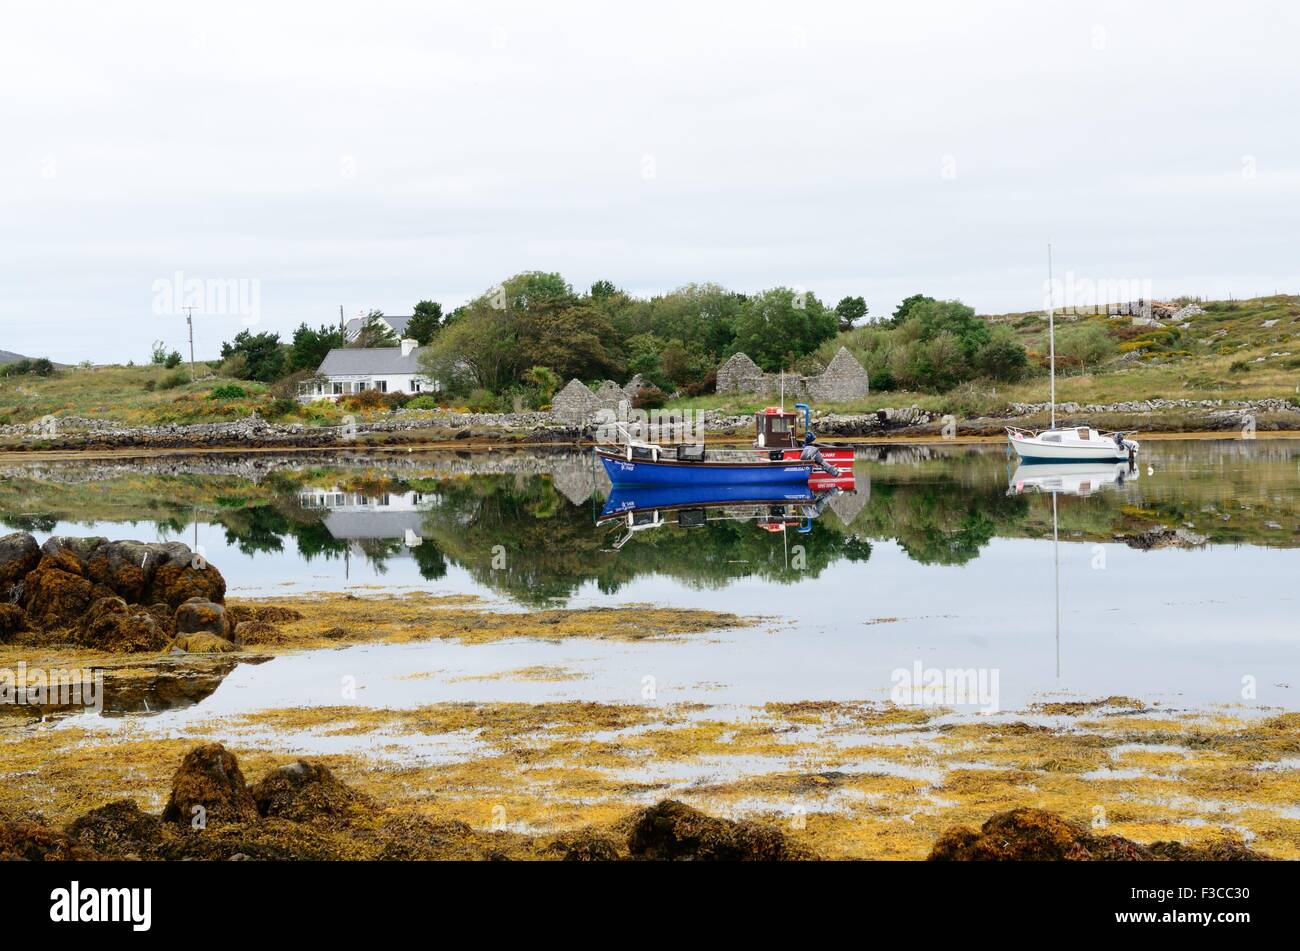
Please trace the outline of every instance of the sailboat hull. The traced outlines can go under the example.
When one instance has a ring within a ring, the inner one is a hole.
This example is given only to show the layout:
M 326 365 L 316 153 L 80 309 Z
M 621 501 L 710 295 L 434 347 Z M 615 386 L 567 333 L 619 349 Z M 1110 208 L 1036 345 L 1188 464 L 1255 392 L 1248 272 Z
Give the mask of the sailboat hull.
M 1131 447 L 1127 440 L 1123 447 L 1117 446 L 1112 440 L 1102 439 L 1086 440 L 1061 436 L 1060 440 L 1047 440 L 1040 436 L 1019 435 L 1011 434 L 1010 443 L 1020 460 L 1027 463 L 1110 462 L 1119 462 L 1128 460 Z

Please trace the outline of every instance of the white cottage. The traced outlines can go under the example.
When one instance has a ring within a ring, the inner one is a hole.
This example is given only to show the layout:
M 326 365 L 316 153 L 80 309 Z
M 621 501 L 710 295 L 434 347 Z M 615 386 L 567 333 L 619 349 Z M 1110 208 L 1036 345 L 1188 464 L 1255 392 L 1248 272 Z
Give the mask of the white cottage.
M 403 339 L 399 347 L 375 348 L 347 348 L 330 350 L 318 369 L 318 379 L 303 383 L 298 397 L 304 401 L 324 399 L 336 400 L 341 397 L 370 390 L 386 393 L 400 392 L 411 394 L 436 391 L 441 387 L 424 375 L 419 365 L 420 348 L 414 339 Z

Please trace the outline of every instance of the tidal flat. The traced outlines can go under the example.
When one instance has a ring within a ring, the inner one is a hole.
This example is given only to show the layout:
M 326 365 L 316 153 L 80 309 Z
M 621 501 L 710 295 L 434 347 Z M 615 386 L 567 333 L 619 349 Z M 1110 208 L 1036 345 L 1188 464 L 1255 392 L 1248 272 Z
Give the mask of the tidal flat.
M 1300 669 L 1293 580 L 1300 568 L 1300 442 L 1264 440 L 1155 440 L 1135 471 L 1036 481 L 988 445 L 860 449 L 855 487 L 813 511 L 737 505 L 706 508 L 704 517 L 636 523 L 617 510 L 587 459 L 572 453 L 347 455 L 329 461 L 264 455 L 28 462 L 0 472 L 0 521 L 44 544 L 56 538 L 130 539 L 199 553 L 221 573 L 231 644 L 175 651 L 174 630 L 130 652 L 100 650 L 71 631 L 0 635 L 0 667 L 97 671 L 104 679 L 103 709 L 0 704 L 0 821 L 85 831 L 101 854 L 167 858 L 283 857 L 544 858 L 645 856 L 645 824 L 720 822 L 727 855 L 917 859 L 1010 809 L 1044 810 L 1099 838 L 1300 859 Z M 167 832 L 124 847 L 113 836 L 155 824 L 190 784 L 183 763 L 219 742 L 198 764 L 234 756 L 258 803 L 207 847 Z M 920 699 L 894 689 L 913 669 L 988 673 L 989 698 Z M 308 797 L 330 819 L 295 827 L 273 789 L 322 770 Z M 176 588 L 163 620 L 190 591 Z

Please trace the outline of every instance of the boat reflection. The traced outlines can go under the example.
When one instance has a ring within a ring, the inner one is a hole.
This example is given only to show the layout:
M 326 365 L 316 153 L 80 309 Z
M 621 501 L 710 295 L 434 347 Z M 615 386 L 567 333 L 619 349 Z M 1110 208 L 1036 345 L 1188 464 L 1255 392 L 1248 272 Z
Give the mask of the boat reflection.
M 1007 495 L 1018 495 L 1030 491 L 1057 493 L 1076 496 L 1087 496 L 1109 487 L 1121 488 L 1139 478 L 1139 470 L 1135 464 L 1121 463 L 1020 463 L 1011 476 Z
M 837 496 L 853 491 L 851 479 L 842 479 L 822 482 L 767 485 L 699 485 L 615 487 L 597 518 L 597 525 L 620 525 L 626 531 L 611 543 L 612 550 L 618 551 L 639 532 L 668 525 L 683 529 L 701 528 L 716 522 L 753 522 L 765 531 L 784 534 L 790 528 L 801 534 L 809 534 L 813 522 Z
M 1032 491 L 1050 494 L 1052 507 L 1052 522 L 1054 601 L 1055 673 L 1058 680 L 1061 676 L 1061 619 L 1060 552 L 1058 495 L 1086 497 L 1104 489 L 1113 488 L 1120 490 L 1138 479 L 1139 472 L 1134 462 L 1102 463 L 1074 463 L 1020 463 L 1011 476 L 1007 495 L 1019 495 Z

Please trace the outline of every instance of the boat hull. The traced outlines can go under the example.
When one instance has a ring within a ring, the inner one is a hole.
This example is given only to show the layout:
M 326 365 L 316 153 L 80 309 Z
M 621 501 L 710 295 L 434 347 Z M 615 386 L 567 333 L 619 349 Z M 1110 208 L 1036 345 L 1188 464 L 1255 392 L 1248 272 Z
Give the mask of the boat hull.
M 1047 442 L 1035 437 L 1018 437 L 1012 436 L 1009 443 L 1023 463 L 1059 463 L 1082 462 L 1087 463 L 1128 461 L 1130 449 L 1126 446 L 1122 449 L 1109 440 L 1088 445 L 1077 442 Z
M 793 464 L 783 462 L 729 463 L 693 463 L 669 461 L 632 460 L 598 451 L 599 457 L 613 484 L 619 486 L 696 485 L 772 485 L 796 483 L 807 484 L 813 468 L 809 463 Z
M 851 467 L 855 460 L 855 451 L 852 447 L 842 448 L 819 447 L 823 458 L 829 463 L 838 467 Z M 782 449 L 784 461 L 799 461 L 801 454 L 801 448 Z M 756 455 L 767 458 L 770 450 L 762 449 L 755 449 Z

